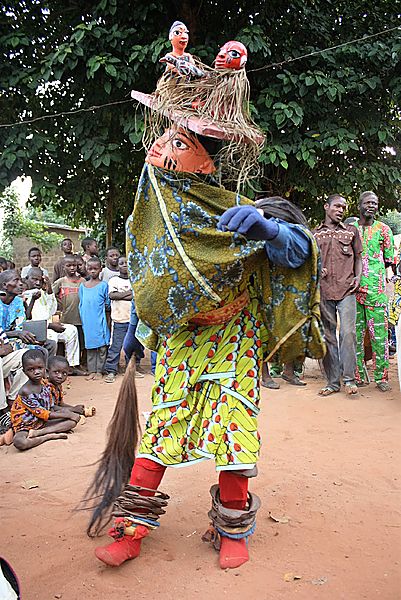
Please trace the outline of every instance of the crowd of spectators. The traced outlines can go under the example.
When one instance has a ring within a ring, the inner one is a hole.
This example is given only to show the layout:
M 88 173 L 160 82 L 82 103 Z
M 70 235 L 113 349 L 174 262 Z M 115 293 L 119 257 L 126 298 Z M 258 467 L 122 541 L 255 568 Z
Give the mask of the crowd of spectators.
M 68 377 L 83 376 L 87 381 L 103 379 L 106 383 L 114 383 L 120 367 L 121 352 L 124 347 L 127 362 L 134 356 L 136 360 L 136 378 L 144 377 L 140 362 L 144 355 L 144 349 L 135 336 L 137 318 L 128 276 L 127 260 L 116 247 L 107 248 L 104 267 L 98 256 L 98 245 L 95 239 L 85 238 L 82 242 L 82 255 L 74 253 L 73 241 L 65 238 L 60 245 L 63 255 L 53 266 L 53 279 L 42 265 L 42 255 L 39 247 L 30 248 L 28 254 L 29 263 L 17 271 L 14 264 L 0 257 L 0 445 L 14 443 L 17 448 L 25 450 L 51 439 L 63 438 L 76 424 L 83 415 L 92 416 L 93 410 L 83 406 L 76 410 L 66 406 L 62 399 L 62 384 Z M 56 368 L 59 380 L 57 386 L 54 381 Z M 152 373 L 155 366 L 155 357 L 152 357 Z

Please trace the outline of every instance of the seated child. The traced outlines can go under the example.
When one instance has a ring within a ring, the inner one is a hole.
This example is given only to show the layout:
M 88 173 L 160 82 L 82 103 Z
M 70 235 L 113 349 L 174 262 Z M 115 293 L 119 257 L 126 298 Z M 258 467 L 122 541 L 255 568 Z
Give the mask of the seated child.
M 66 358 L 62 356 L 54 356 L 49 359 L 48 364 L 48 376 L 47 381 L 50 388 L 52 398 L 54 406 L 53 409 L 57 411 L 60 407 L 68 409 L 77 414 L 87 416 L 93 416 L 95 413 L 95 407 L 85 407 L 84 405 L 80 404 L 74 406 L 65 403 L 64 398 L 62 385 L 67 379 L 69 371 L 69 364 Z
M 50 440 L 67 438 L 66 432 L 74 428 L 79 420 L 79 415 L 64 407 L 54 410 L 54 406 L 50 386 L 44 382 L 45 374 L 45 359 L 42 350 L 33 349 L 26 351 L 22 357 L 23 370 L 29 381 L 20 389 L 19 394 L 13 403 L 11 410 L 11 420 L 15 434 L 13 442 L 17 449 L 24 450 L 35 447 Z

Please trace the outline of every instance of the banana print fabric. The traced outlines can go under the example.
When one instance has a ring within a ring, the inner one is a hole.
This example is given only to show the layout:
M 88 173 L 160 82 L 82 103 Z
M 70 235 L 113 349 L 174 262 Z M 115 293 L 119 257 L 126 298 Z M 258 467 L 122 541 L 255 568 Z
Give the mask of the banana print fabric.
M 149 417 L 139 450 L 139 457 L 145 457 L 167 466 L 180 466 L 214 457 L 217 470 L 252 468 L 257 460 L 260 447 L 260 437 L 257 430 L 257 415 L 259 411 L 260 373 L 263 352 L 262 347 L 268 333 L 264 326 L 259 301 L 254 297 L 246 308 L 224 325 L 203 327 L 192 325 L 185 326 L 161 343 L 152 396 L 153 410 Z

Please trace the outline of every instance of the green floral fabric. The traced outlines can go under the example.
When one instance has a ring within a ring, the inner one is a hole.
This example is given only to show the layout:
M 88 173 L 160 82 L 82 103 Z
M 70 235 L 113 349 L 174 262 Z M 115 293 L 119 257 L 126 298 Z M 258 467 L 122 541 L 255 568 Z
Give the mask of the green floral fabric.
M 226 209 L 239 204 L 253 204 L 249 199 L 219 187 L 212 178 L 164 170 L 145 164 L 140 180 L 132 214 L 127 223 L 127 251 L 129 274 L 134 292 L 136 308 L 140 321 L 136 334 L 147 347 L 157 349 L 159 337 L 171 336 L 183 325 L 200 312 L 206 312 L 230 302 L 249 286 L 250 279 L 265 307 L 265 324 L 269 332 L 269 342 L 266 352 L 284 353 L 292 356 L 296 346 L 297 356 L 304 354 L 321 357 L 324 347 L 320 322 L 318 280 L 318 252 L 314 237 L 310 234 L 312 250 L 311 258 L 300 268 L 293 270 L 269 264 L 263 242 L 253 242 L 236 233 L 218 231 L 216 227 L 219 217 Z

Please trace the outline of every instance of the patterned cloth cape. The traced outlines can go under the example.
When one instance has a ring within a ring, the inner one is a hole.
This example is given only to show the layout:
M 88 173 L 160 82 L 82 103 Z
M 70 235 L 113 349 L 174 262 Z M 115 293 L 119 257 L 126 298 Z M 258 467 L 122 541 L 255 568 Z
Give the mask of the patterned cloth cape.
M 254 204 L 251 200 L 218 186 L 212 177 L 162 170 L 145 163 L 140 179 L 133 211 L 127 222 L 127 250 L 129 274 L 133 288 L 137 313 L 140 321 L 135 335 L 149 348 L 157 350 L 159 336 L 172 335 L 177 329 L 199 313 L 208 312 L 229 302 L 247 288 L 251 279 L 265 310 L 269 341 L 265 350 L 265 356 L 276 354 L 279 359 L 287 361 L 303 355 L 319 358 L 325 353 L 319 306 L 319 253 L 313 235 L 304 228 L 311 241 L 312 254 L 304 265 L 295 270 L 268 263 L 263 242 L 248 241 L 245 237 L 236 233 L 219 231 L 216 227 L 219 218 L 225 210 L 235 205 Z

